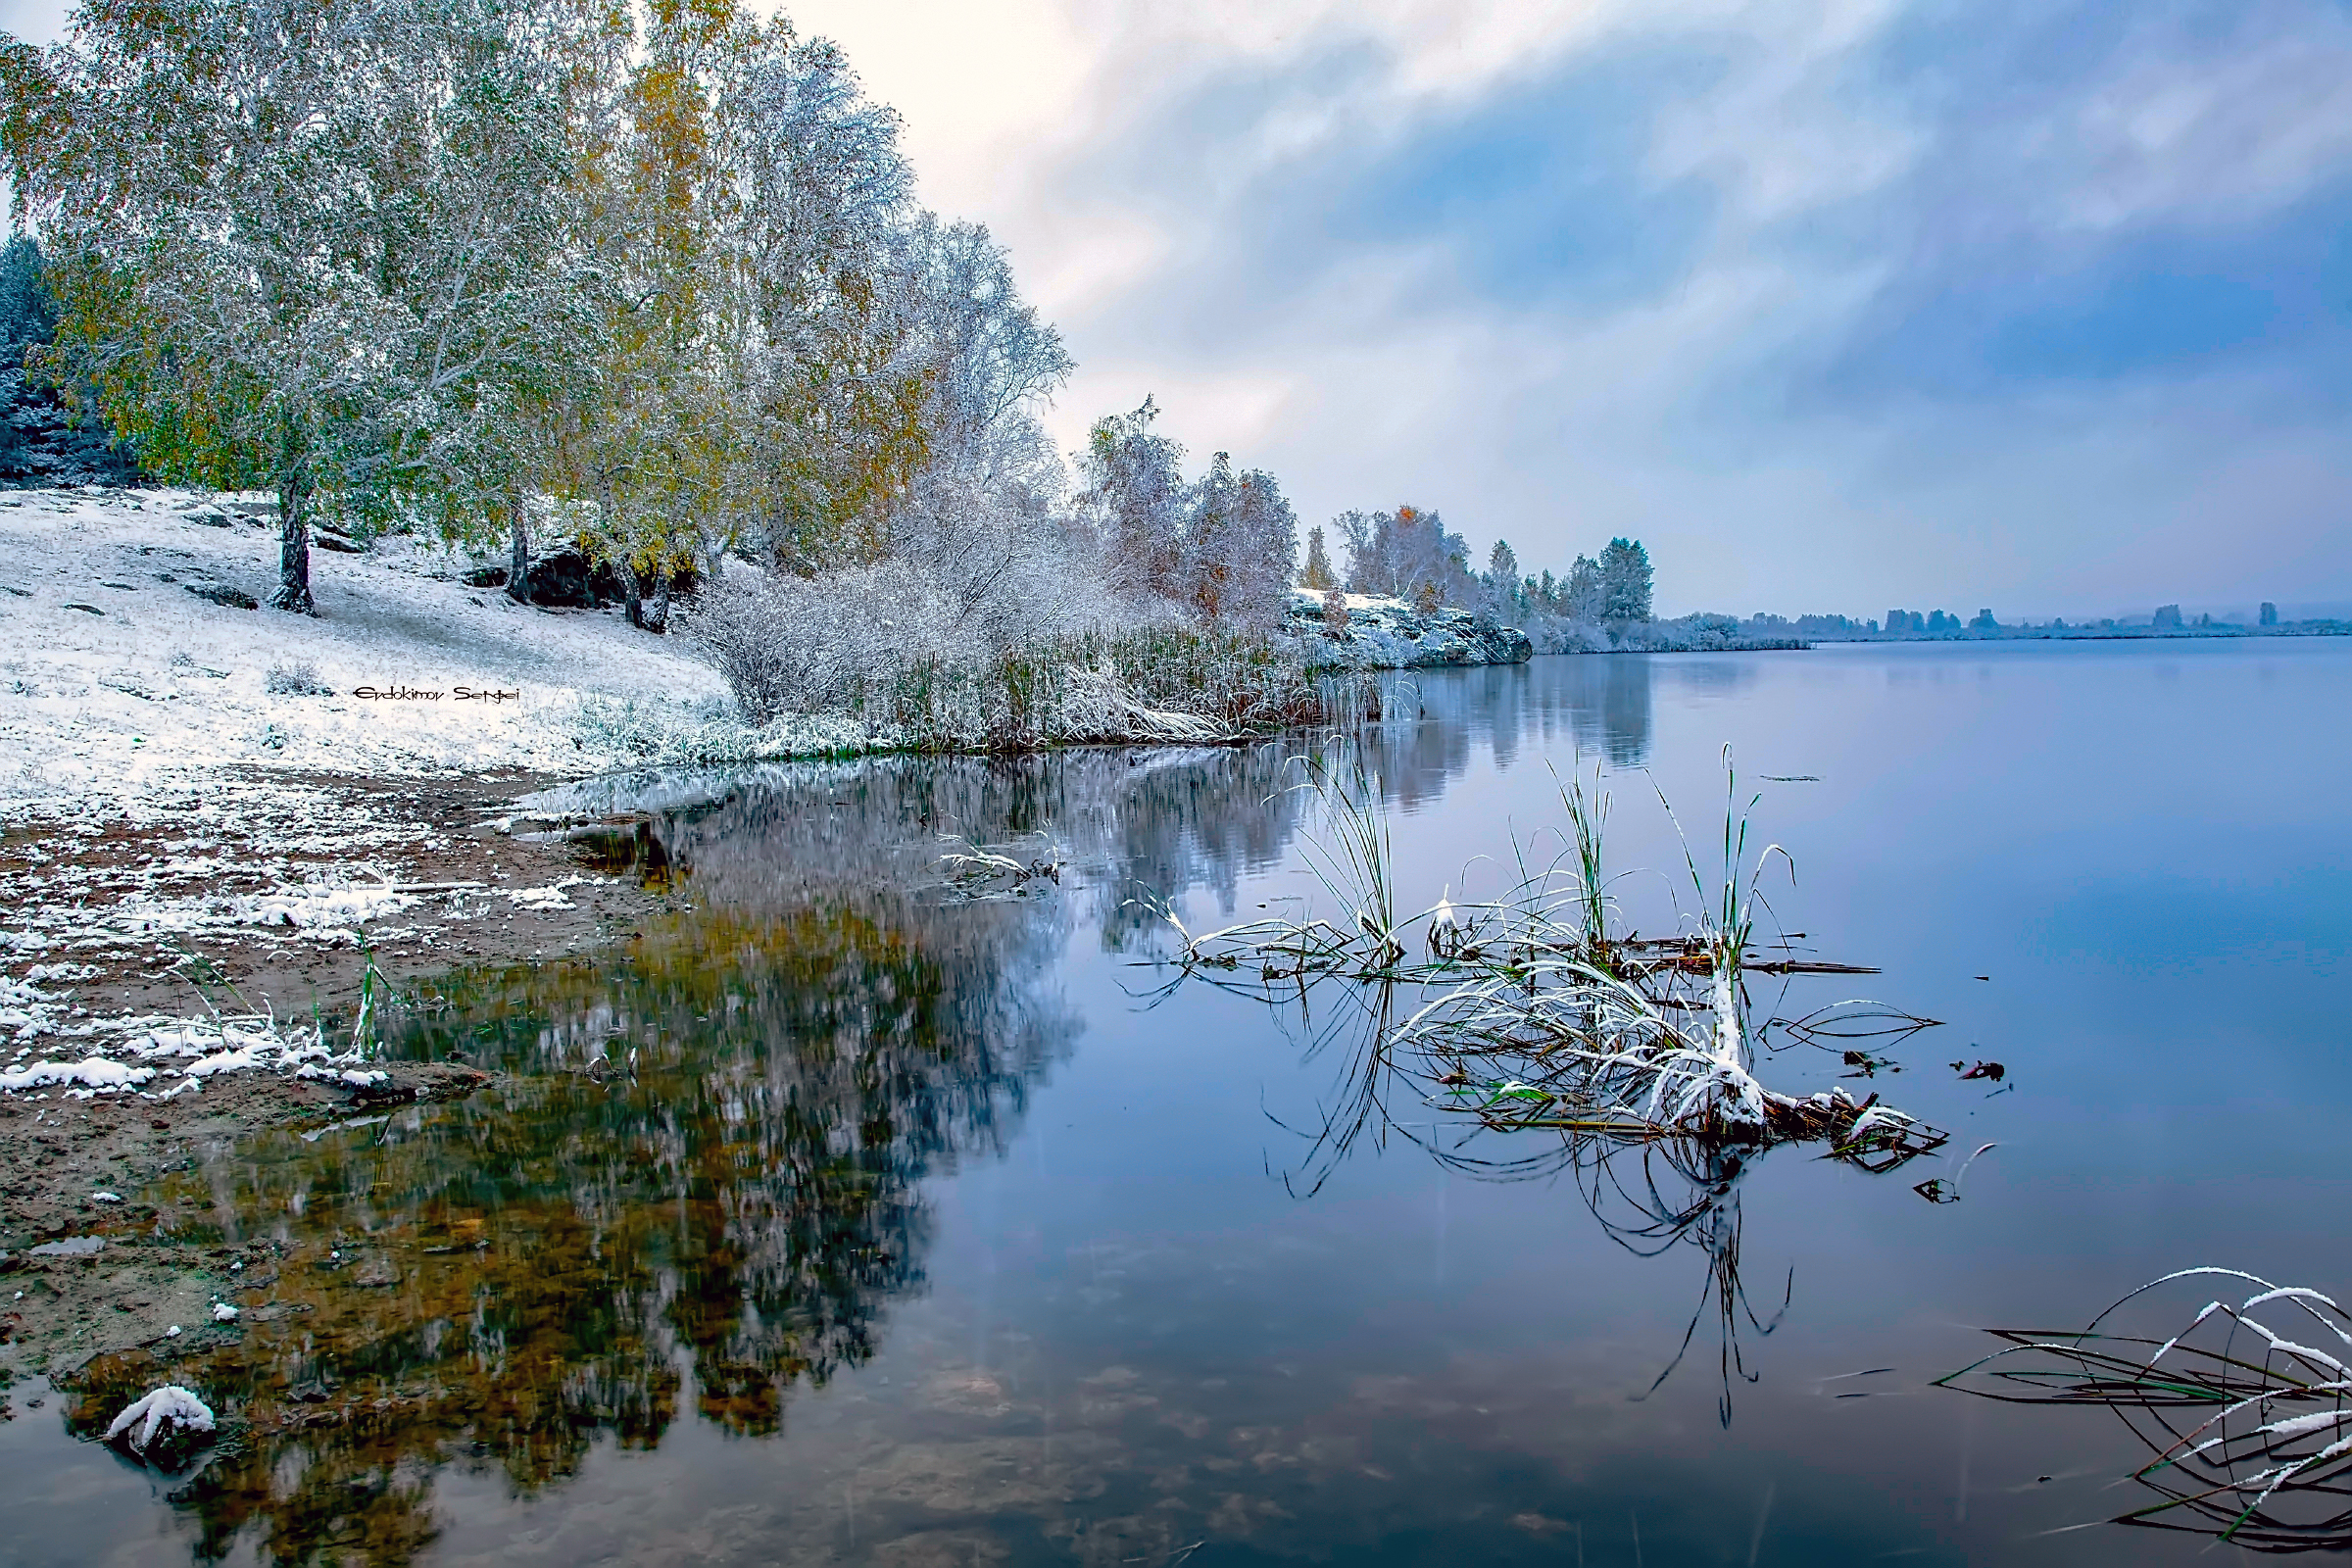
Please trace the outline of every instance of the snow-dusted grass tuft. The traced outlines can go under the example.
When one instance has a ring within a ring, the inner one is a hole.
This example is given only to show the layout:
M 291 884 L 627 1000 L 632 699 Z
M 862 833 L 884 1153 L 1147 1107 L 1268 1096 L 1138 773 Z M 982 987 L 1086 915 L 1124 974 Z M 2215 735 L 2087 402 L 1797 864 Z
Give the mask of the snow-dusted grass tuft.
M 764 726 L 747 723 L 724 698 L 687 704 L 634 696 L 614 698 L 592 694 L 580 700 L 570 724 L 583 749 L 640 765 L 707 766 L 849 756 L 889 748 L 857 721 L 842 715 L 784 715 Z

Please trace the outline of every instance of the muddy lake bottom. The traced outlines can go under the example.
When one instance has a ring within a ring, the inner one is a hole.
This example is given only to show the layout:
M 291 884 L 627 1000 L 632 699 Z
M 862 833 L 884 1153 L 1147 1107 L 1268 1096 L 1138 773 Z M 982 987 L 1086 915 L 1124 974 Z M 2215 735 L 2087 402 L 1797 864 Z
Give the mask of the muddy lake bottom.
M 1867 996 L 1939 1024 L 1872 1046 L 1872 1072 L 1769 1032 L 1757 1075 L 1777 1090 L 1871 1092 L 1953 1135 L 1947 1152 L 1877 1177 L 1796 1146 L 1692 1166 L 1653 1148 L 1581 1158 L 1552 1134 L 1485 1135 L 1389 1081 L 1347 996 L 1285 1001 L 1180 976 L 1156 899 L 1198 931 L 1317 893 L 1291 744 L 1203 752 L 1082 752 L 1009 762 L 895 759 L 613 785 L 583 811 L 639 810 L 670 890 L 631 941 L 579 958 L 451 971 L 392 1015 L 389 1052 L 493 1073 L 473 1096 L 237 1140 L 138 1193 L 184 1242 L 242 1260 L 238 1328 L 91 1362 L 61 1387 L 20 1376 L 0 1439 L 0 1563 L 2187 1563 L 2212 1539 L 2102 1522 L 2155 1498 L 2128 1476 L 2149 1455 L 2111 1410 L 2004 1404 L 1934 1384 L 1995 1348 L 1988 1327 L 2078 1328 L 2135 1286 L 2200 1264 L 2343 1295 L 2351 1220 L 2338 1113 L 2352 1085 L 2341 1021 L 2352 834 L 2340 798 L 2352 650 L 2321 643 L 1830 648 L 1807 654 L 1564 659 L 1419 676 L 1406 711 L 1372 734 L 1404 908 L 1495 891 L 1513 856 L 1559 853 L 1556 770 L 1603 765 L 1620 919 L 1659 935 L 1695 903 L 1669 800 L 1711 885 L 1732 750 L 1752 833 L 1795 860 L 1764 878 L 1771 927 L 1807 954 L 1881 971 L 1754 985 L 1760 1023 Z M 192 1387 L 227 1418 L 224 1440 L 190 1472 L 157 1476 L 88 1440 L 131 1396 L 165 1381 Z M 1063 860 L 1060 875 L 959 894 L 941 883 L 942 834 Z M 2175 1328 L 2220 1290 L 2189 1281 L 2148 1307 Z M 1951 1203 L 1919 1193 L 1985 1143 Z

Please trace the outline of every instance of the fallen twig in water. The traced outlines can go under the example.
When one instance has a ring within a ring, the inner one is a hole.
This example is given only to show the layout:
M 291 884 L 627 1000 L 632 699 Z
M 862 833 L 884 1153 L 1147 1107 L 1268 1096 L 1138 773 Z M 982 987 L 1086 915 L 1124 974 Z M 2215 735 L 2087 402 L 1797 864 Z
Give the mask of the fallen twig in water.
M 995 850 L 970 844 L 952 835 L 941 840 L 951 847 L 940 858 L 941 871 L 950 888 L 966 901 L 980 901 L 1020 897 L 1041 883 L 1058 886 L 1068 859 L 1049 833 L 1039 833 L 1035 851 L 1025 859 L 1004 851 L 1022 848 L 1012 844 Z

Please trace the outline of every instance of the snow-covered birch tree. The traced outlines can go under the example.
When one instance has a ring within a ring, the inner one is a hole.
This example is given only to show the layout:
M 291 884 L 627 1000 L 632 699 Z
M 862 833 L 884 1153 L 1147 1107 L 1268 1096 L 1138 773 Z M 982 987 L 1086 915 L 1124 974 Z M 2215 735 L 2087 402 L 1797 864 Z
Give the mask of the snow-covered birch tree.
M 1341 514 L 1333 523 L 1350 545 L 1347 586 L 1352 592 L 1394 596 L 1430 604 L 1471 605 L 1477 595 L 1476 583 L 1469 569 L 1467 546 L 1459 535 L 1448 532 L 1437 512 L 1401 505 L 1394 511 L 1368 514 L 1356 511 Z
M 554 489 L 593 514 L 588 538 L 622 574 L 631 621 L 661 627 L 671 577 L 729 541 L 731 521 L 746 511 L 754 320 L 742 247 L 740 136 L 730 135 L 725 112 L 768 38 L 764 28 L 727 0 L 659 6 L 616 25 L 623 47 L 580 116 L 575 176 L 582 246 L 596 263 L 587 298 L 594 323 L 578 345 L 588 370 L 557 422 Z M 642 588 L 652 583 L 657 607 L 650 618 L 642 607 Z M 510 587 L 521 592 L 520 542 Z
M 1152 429 L 1160 412 L 1153 397 L 1128 415 L 1104 416 L 1093 425 L 1081 462 L 1088 484 L 1081 501 L 1095 519 L 1113 588 L 1132 596 L 1179 597 L 1188 488 L 1182 476 L 1183 446 Z
M 919 409 L 920 459 L 902 487 L 884 498 L 885 545 L 891 555 L 919 565 L 953 606 L 959 623 L 970 623 L 989 643 L 1003 643 L 1021 623 L 1063 618 L 1059 601 L 1087 596 L 1098 584 L 1090 550 L 1082 549 L 1059 509 L 1067 474 L 1036 413 L 1073 368 L 1058 334 L 1018 294 L 1007 256 L 983 226 L 944 222 L 925 213 L 907 228 L 897 251 L 908 327 L 903 349 L 904 372 L 924 390 Z
M 1228 454 L 1217 453 L 1206 474 L 1195 486 L 1185 551 L 1185 586 L 1190 603 L 1206 618 L 1247 625 L 1269 625 L 1281 613 L 1298 557 L 1297 515 L 1272 476 L 1258 469 L 1235 474 Z
M 834 560 L 875 560 L 888 550 L 887 505 L 906 491 L 927 459 L 926 405 L 933 395 L 913 340 L 921 317 L 920 248 L 908 244 L 912 175 L 899 148 L 896 114 L 867 99 L 840 50 L 823 38 L 795 43 L 788 35 L 773 39 L 749 73 L 734 106 L 743 141 L 744 240 L 758 294 L 760 466 L 765 487 L 762 514 L 768 552 L 780 566 L 805 570 Z
M 11 39 L 0 53 L 7 102 L 4 135 L 20 211 L 47 246 L 61 307 L 52 368 L 88 378 L 109 420 L 153 471 L 184 482 L 276 491 L 282 523 L 278 608 L 310 612 L 309 521 L 316 505 L 384 516 L 423 503 L 452 517 L 512 502 L 527 480 L 532 407 L 548 401 L 573 318 L 561 202 L 571 50 L 589 15 L 552 0 L 85 0 L 67 42 L 39 51 Z

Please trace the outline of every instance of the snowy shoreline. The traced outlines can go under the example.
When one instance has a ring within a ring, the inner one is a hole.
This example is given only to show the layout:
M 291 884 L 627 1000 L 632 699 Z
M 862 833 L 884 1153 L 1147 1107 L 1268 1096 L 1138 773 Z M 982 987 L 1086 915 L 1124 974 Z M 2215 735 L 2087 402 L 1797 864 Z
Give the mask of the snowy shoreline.
M 641 760 L 582 720 L 599 709 L 675 716 L 725 701 L 708 665 L 614 614 L 538 610 L 465 585 L 466 557 L 401 540 L 318 558 L 318 617 L 234 608 L 267 592 L 278 544 L 265 509 L 176 489 L 0 492 L 0 1100 L 62 1107 L 110 1098 L 161 1105 L 226 1074 L 366 1089 L 376 1073 L 336 1019 L 378 956 L 417 971 L 574 945 L 633 907 L 634 891 L 499 839 L 493 825 L 508 794 Z M 390 687 L 443 697 L 369 697 Z

